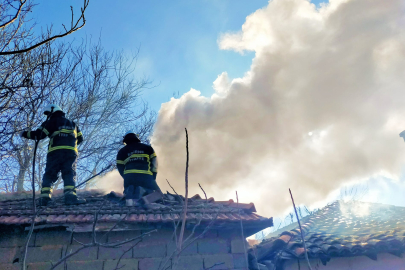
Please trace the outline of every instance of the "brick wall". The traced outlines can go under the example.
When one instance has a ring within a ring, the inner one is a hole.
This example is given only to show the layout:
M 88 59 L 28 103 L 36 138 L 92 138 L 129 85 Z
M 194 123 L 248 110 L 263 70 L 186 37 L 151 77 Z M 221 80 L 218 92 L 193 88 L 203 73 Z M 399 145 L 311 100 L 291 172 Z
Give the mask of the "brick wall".
M 172 238 L 173 230 L 164 228 L 146 237 L 138 244 L 131 249 L 132 243 L 115 248 L 93 247 L 82 250 L 66 261 L 66 270 L 88 270 L 92 269 L 111 270 L 116 268 L 118 260 L 123 253 L 119 268 L 123 270 L 154 270 L 167 261 L 166 267 L 172 264 L 170 257 L 176 247 L 175 243 Z M 198 270 L 211 267 L 216 264 L 212 269 L 246 269 L 246 264 L 243 245 L 247 242 L 242 240 L 239 234 L 232 231 L 211 230 L 204 237 L 197 240 L 183 250 L 175 268 L 177 270 Z M 30 242 L 27 256 L 28 270 L 41 269 L 48 269 L 56 262 L 64 256 L 75 251 L 82 246 L 76 241 L 83 243 L 91 243 L 91 233 L 73 233 L 60 229 L 43 229 L 34 233 Z M 21 253 L 26 237 L 26 231 L 1 231 L 0 236 L 0 270 L 9 270 L 20 269 Z M 115 231 L 104 237 L 102 232 L 97 234 L 98 242 L 113 243 L 139 236 L 143 231 Z M 64 264 L 56 269 L 65 269 Z M 190 234 L 186 231 L 185 238 Z M 202 232 L 196 232 L 196 236 Z

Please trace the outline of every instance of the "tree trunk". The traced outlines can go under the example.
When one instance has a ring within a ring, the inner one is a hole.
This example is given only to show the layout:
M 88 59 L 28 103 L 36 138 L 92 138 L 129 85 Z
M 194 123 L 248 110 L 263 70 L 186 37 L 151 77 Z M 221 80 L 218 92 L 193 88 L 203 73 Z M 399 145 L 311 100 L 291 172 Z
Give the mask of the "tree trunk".
M 17 180 L 17 192 L 21 192 L 25 190 L 24 188 L 25 176 L 29 167 L 31 163 L 31 156 L 29 153 L 25 153 L 24 157 L 19 163 L 20 166 L 18 175 Z M 23 151 L 29 151 L 29 149 L 25 150 Z M 25 147 L 29 148 L 28 145 Z
M 20 166 L 19 173 L 17 179 L 17 192 L 21 192 L 24 191 L 24 185 L 25 175 L 27 171 L 27 166 L 24 165 L 26 165 L 25 163 L 27 162 L 24 162 L 23 166 Z

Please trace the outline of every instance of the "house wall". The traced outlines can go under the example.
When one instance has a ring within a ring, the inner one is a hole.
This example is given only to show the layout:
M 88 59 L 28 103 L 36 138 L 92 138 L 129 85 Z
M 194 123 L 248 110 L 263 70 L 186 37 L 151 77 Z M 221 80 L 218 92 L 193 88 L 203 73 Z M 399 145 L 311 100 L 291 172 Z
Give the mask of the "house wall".
M 115 269 L 119 257 L 126 251 L 122 258 L 120 265 L 122 270 L 158 270 L 160 263 L 170 257 L 176 246 L 172 238 L 174 230 L 166 229 L 158 229 L 158 231 L 144 238 L 138 245 L 131 249 L 132 242 L 117 248 L 91 247 L 81 251 L 65 262 L 68 270 L 83 270 L 97 269 L 108 270 Z M 221 264 L 209 269 L 246 269 L 246 264 L 243 245 L 247 241 L 242 241 L 240 233 L 232 231 L 216 230 L 211 230 L 202 238 L 195 241 L 182 252 L 176 270 L 188 270 L 209 268 L 216 264 Z M 90 232 L 80 233 L 73 233 L 60 229 L 43 229 L 34 233 L 29 244 L 27 259 L 28 270 L 41 269 L 48 269 L 65 255 L 75 251 L 82 246 L 74 240 L 84 243 L 91 243 L 92 236 Z M 0 270 L 16 270 L 21 268 L 21 251 L 24 245 L 27 233 L 23 231 L 0 231 Z M 130 231 L 113 231 L 106 237 L 102 238 L 103 232 L 97 233 L 98 242 L 111 243 L 128 239 L 141 235 L 144 231 L 140 230 Z M 56 268 L 61 270 L 65 267 L 61 265 Z M 191 233 L 187 230 L 185 237 Z M 196 232 L 196 236 L 202 232 Z
M 319 260 L 310 260 L 310 263 L 313 269 L 326 270 L 337 270 L 335 269 L 344 270 L 380 270 L 384 269 L 395 270 L 401 270 L 405 269 L 405 258 L 400 258 L 394 255 L 387 253 L 381 253 L 377 255 L 377 261 L 373 260 L 368 257 L 364 256 L 348 257 L 340 257 L 332 258 L 324 267 Z M 300 260 L 300 268 L 298 265 L 297 261 L 290 260 L 285 265 L 285 270 L 292 270 L 305 269 L 307 264 L 305 260 Z

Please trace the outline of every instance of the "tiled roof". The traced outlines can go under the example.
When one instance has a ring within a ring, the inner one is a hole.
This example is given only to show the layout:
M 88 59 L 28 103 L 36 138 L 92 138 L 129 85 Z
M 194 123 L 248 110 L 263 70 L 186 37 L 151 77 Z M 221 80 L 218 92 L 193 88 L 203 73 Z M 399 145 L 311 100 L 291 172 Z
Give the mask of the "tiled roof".
M 55 199 L 55 202 L 45 208 L 41 206 L 41 211 L 36 220 L 37 225 L 46 225 L 59 224 L 63 225 L 76 224 L 90 224 L 94 221 L 95 213 L 98 212 L 98 222 L 111 223 L 122 219 L 124 224 L 168 223 L 172 226 L 172 222 L 180 219 L 182 212 L 181 196 L 165 195 L 165 198 L 172 198 L 159 204 L 155 203 L 141 207 L 127 207 L 117 202 L 119 198 L 111 195 L 104 195 L 93 191 L 79 194 L 81 197 L 86 198 L 87 203 L 82 205 L 68 206 L 64 205 L 62 200 Z M 247 204 L 240 203 L 236 204 L 232 200 L 226 201 L 216 201 L 212 198 L 207 200 L 203 199 L 197 194 L 189 199 L 187 215 L 187 221 L 191 222 L 201 220 L 201 222 L 211 222 L 213 219 L 216 227 L 235 225 L 239 226 L 240 219 L 242 219 L 244 225 L 248 228 L 254 229 L 255 232 L 273 225 L 272 218 L 265 218 L 253 213 L 256 211 L 253 203 Z M 13 199 L 13 196 L 8 196 L 5 200 L 3 195 L 3 198 L 0 202 L 0 225 L 22 225 L 31 223 L 32 212 L 32 199 L 28 198 L 18 199 Z
M 376 260 L 377 253 L 386 252 L 399 255 L 405 251 L 405 207 L 400 207 L 389 205 L 359 202 L 355 201 L 347 202 L 337 201 L 313 214 L 302 219 L 301 223 L 305 238 L 308 254 L 310 258 L 319 258 L 325 264 L 332 257 L 359 256 L 364 255 Z M 304 249 L 301 238 L 299 226 L 294 229 L 281 232 L 278 236 L 265 240 L 259 245 L 250 250 L 255 253 L 259 262 L 272 261 L 273 265 L 280 265 L 286 260 L 300 258 L 305 259 Z

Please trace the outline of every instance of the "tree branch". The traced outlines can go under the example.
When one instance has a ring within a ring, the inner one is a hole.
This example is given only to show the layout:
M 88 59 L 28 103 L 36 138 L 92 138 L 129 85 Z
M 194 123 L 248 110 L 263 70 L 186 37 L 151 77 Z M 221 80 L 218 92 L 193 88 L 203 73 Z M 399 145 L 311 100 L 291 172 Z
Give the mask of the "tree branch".
M 14 17 L 10 20 L 0 25 L 0 29 L 1 29 L 9 25 L 10 24 L 11 24 L 17 19 L 20 14 L 21 11 L 27 0 L 23 0 L 25 1 L 20 1 L 20 4 L 18 9 Z
M 84 5 L 82 9 L 81 7 L 81 15 L 74 25 L 72 20 L 72 26 L 70 30 L 62 34 L 52 36 L 46 39 L 27 48 L 19 50 L 10 51 L 4 52 L 0 52 L 0 55 L 10 55 L 24 53 L 32 50 L 53 40 L 64 37 L 73 33 L 79 30 L 84 26 L 86 22 L 84 14 L 85 11 L 88 6 L 90 0 L 84 0 Z M 80 21 L 82 21 L 82 23 L 79 27 L 78 25 Z

